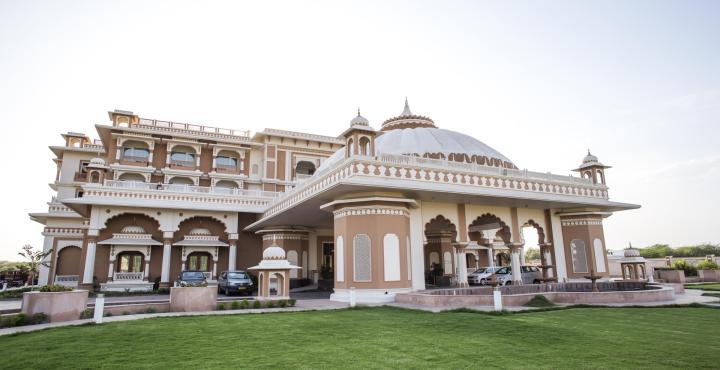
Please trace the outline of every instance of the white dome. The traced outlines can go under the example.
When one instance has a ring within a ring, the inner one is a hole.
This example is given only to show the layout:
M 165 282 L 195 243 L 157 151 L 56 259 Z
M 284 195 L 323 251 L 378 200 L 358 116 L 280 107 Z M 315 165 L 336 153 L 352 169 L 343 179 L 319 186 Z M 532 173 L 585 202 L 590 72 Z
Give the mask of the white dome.
M 351 126 L 360 125 L 365 126 L 369 126 L 369 122 L 365 117 L 361 116 L 359 109 L 358 108 L 358 112 L 357 116 L 352 119 L 350 123 Z
M 263 251 L 263 260 L 274 260 L 285 259 L 286 255 L 284 249 L 278 246 L 272 246 L 270 247 L 269 247 Z
M 417 127 L 413 128 L 404 128 L 385 131 L 375 139 L 375 155 L 384 154 L 423 156 L 434 158 L 439 157 L 449 161 L 452 153 L 453 161 L 458 161 L 458 157 L 462 156 L 465 162 L 472 162 L 497 167 L 516 168 L 514 164 L 506 157 L 494 149 L 480 141 L 470 136 L 450 130 L 428 127 Z M 330 157 L 319 167 L 318 172 L 343 160 L 345 152 L 344 148 L 339 150 Z

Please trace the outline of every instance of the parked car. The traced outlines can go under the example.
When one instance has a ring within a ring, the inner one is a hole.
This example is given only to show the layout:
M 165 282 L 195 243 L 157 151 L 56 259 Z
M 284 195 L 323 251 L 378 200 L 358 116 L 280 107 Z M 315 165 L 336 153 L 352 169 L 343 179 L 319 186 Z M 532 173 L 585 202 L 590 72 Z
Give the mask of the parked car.
M 535 266 L 525 265 L 521 267 L 521 279 L 524 284 L 537 284 L 541 282 L 542 276 L 541 270 Z M 512 284 L 512 269 L 510 265 L 499 269 L 495 272 L 489 280 L 491 283 L 502 286 Z
M 253 291 L 253 283 L 249 275 L 244 271 L 226 271 L 221 273 L 218 279 L 218 293 L 223 293 L 227 295 L 243 293 L 247 295 L 251 295 Z
M 491 276 L 498 270 L 502 267 L 492 266 L 494 267 L 481 267 L 469 274 L 468 275 L 468 283 L 472 285 L 487 285 Z
M 176 281 L 176 286 L 181 287 L 202 287 L 207 286 L 207 281 L 205 275 L 202 271 L 182 271 L 178 277 Z

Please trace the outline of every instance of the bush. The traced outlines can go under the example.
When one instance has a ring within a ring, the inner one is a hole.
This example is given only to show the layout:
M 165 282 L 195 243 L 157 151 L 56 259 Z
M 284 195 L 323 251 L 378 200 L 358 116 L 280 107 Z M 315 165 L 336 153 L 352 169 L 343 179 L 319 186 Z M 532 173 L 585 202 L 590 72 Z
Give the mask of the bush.
M 280 300 L 278 303 L 279 307 L 284 308 L 287 306 L 287 301 L 285 300 Z
M 225 310 L 225 303 L 219 303 L 217 307 L 218 310 Z
M 55 284 L 53 285 L 45 285 L 41 287 L 40 287 L 39 291 L 42 292 L 59 292 L 72 291 L 73 289 L 69 287 L 67 287 L 60 285 Z
M 523 306 L 528 307 L 551 307 L 555 306 L 555 304 L 549 300 L 543 295 L 535 295 L 535 296 Z
M 0 292 L 0 298 L 22 298 L 23 293 L 31 291 L 31 288 L 20 288 L 22 289 L 10 290 Z
M 678 259 L 680 260 L 676 260 L 673 264 L 672 267 L 677 270 L 683 270 L 686 276 L 697 276 L 697 268 L 686 261 L 682 259 Z
M 296 299 L 292 299 L 292 298 L 287 301 L 289 307 L 294 307 L 296 303 Z
M 105 312 L 103 316 L 106 317 L 111 317 L 113 316 L 112 312 Z
M 276 303 L 276 302 L 271 300 L 266 302 L 266 308 L 274 308 Z
M 698 263 L 697 268 L 699 270 L 718 270 L 719 267 L 717 263 L 713 261 L 709 260 L 705 260 Z
M 94 309 L 92 308 L 86 308 L 80 315 L 80 319 L 89 319 L 94 317 Z
M 240 303 L 240 309 L 248 309 L 249 307 L 249 301 L 247 300 L 242 300 Z
M 148 306 L 144 311 L 144 312 L 149 314 L 156 313 L 157 311 L 156 307 L 152 306 Z
M 232 301 L 231 306 L 230 304 L 231 309 L 236 310 L 240 308 L 240 303 L 237 301 Z
M 253 308 L 258 309 L 256 308 L 261 308 L 261 304 L 259 300 L 255 300 L 253 303 Z
M 44 313 L 43 312 L 39 312 L 32 315 L 31 320 L 30 320 L 32 324 L 40 324 L 49 322 L 48 316 Z
M 14 327 L 18 326 L 27 325 L 29 322 L 27 315 L 22 313 L 17 314 L 9 315 L 0 317 L 0 328 L 5 327 Z

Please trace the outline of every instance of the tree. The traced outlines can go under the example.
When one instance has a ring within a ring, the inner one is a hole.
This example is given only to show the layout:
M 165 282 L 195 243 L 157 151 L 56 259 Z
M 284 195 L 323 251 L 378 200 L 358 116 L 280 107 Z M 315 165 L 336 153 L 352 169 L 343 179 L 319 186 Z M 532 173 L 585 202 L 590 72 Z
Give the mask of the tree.
M 525 252 L 525 260 L 528 261 L 539 260 L 541 259 L 540 252 L 539 248 L 528 248 Z
M 34 280 L 39 270 L 40 266 L 50 267 L 49 263 L 42 261 L 52 252 L 52 248 L 45 251 L 40 250 L 36 251 L 31 245 L 27 244 L 21 248 L 22 252 L 17 253 L 27 260 L 28 270 L 29 270 L 28 279 L 28 284 L 33 285 Z

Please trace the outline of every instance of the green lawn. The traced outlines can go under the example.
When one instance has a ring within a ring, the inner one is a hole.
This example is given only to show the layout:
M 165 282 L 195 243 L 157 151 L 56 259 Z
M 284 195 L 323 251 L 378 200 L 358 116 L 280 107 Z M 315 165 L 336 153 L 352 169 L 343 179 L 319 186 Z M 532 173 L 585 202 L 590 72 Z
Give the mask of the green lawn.
M 702 284 L 688 284 L 684 286 L 687 289 L 698 289 L 710 291 L 720 291 L 720 283 L 706 283 Z
M 720 364 L 720 309 L 684 307 L 680 308 L 579 308 L 508 315 L 492 315 L 468 312 L 432 313 L 391 308 L 364 308 L 333 311 L 147 319 L 135 321 L 52 329 L 0 338 L 3 360 L 0 365 L 15 368 L 236 368 L 255 367 L 278 368 L 429 368 L 533 368 L 537 367 L 552 368 L 718 368 Z

